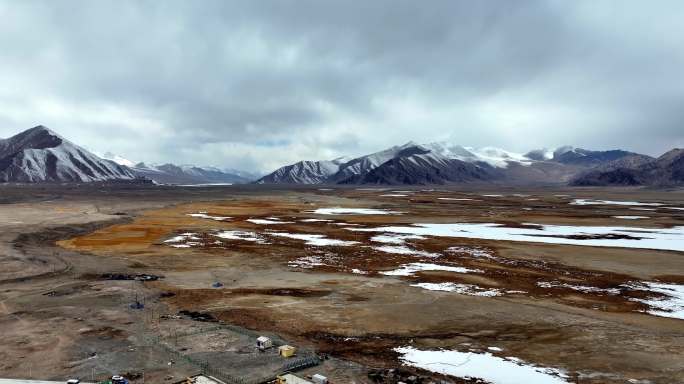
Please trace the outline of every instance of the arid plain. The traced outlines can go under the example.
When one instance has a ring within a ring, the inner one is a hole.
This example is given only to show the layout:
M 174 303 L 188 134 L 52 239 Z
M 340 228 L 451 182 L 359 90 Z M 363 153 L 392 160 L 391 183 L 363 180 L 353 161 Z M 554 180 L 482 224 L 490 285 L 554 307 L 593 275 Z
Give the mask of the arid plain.
M 139 381 L 174 382 L 197 369 L 177 357 L 181 355 L 205 359 L 235 377 L 256 378 L 276 372 L 282 365 L 276 357 L 253 352 L 249 335 L 265 334 L 299 348 L 300 356 L 325 356 L 320 365 L 305 369 L 302 374 L 321 372 L 335 383 L 393 382 L 386 370 L 397 368 L 426 382 L 488 382 L 496 379 L 464 363 L 461 372 L 445 362 L 485 357 L 504 369 L 511 364 L 544 382 L 619 383 L 668 383 L 684 381 L 684 325 L 681 290 L 684 280 L 684 193 L 641 189 L 498 189 L 488 185 L 480 188 L 271 188 L 254 186 L 198 188 L 65 186 L 57 188 L 3 186 L 0 208 L 0 324 L 4 340 L 0 349 L 0 375 L 7 377 L 61 378 L 73 375 L 96 378 L 122 372 Z M 420 359 L 430 352 L 443 354 L 431 366 Z M 216 324 L 225 325 L 225 333 L 217 333 Z

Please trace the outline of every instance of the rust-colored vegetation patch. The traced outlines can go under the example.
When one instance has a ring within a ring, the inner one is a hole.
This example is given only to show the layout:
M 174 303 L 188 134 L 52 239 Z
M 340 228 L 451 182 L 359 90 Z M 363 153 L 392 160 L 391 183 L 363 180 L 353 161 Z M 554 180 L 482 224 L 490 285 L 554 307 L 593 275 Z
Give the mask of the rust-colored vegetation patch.
M 372 238 L 382 233 L 351 231 L 356 228 L 423 223 L 477 222 L 502 224 L 514 228 L 539 228 L 525 223 L 587 225 L 616 224 L 611 215 L 631 213 L 623 208 L 600 209 L 568 205 L 569 198 L 537 196 L 540 200 L 528 200 L 528 196 L 493 197 L 446 191 L 410 191 L 406 197 L 379 196 L 393 191 L 346 190 L 338 191 L 316 191 L 217 202 L 195 203 L 144 212 L 130 224 L 117 225 L 60 243 L 65 247 L 101 255 L 126 256 L 131 270 L 111 272 L 164 275 L 164 279 L 143 282 L 146 287 L 163 293 L 156 297 L 168 315 L 181 315 L 186 320 L 221 321 L 255 330 L 275 332 L 297 345 L 313 345 L 319 351 L 373 366 L 391 368 L 398 366 L 393 347 L 413 344 L 427 349 L 458 348 L 485 352 L 488 346 L 505 346 L 506 353 L 534 363 L 607 372 L 622 364 L 622 350 L 638 353 L 644 344 L 663 355 L 664 348 L 652 340 L 649 332 L 676 328 L 672 320 L 639 313 L 650 309 L 637 299 L 653 299 L 655 294 L 630 288 L 634 282 L 647 279 L 681 284 L 677 258 L 668 252 L 610 249 L 502 242 L 491 240 L 433 237 L 401 239 L 400 243 L 384 243 Z M 334 207 L 387 209 L 400 215 L 314 215 L 314 209 Z M 417 284 L 458 284 L 498 293 L 492 297 L 422 289 Z M 638 278 L 626 270 L 642 269 L 642 264 L 629 265 L 636 253 L 646 253 L 661 272 L 645 272 Z M 283 237 L 276 234 L 309 235 L 327 240 L 353 242 L 345 245 L 316 245 L 305 239 Z M 646 226 L 673 224 L 674 220 L 648 212 L 654 219 L 637 223 Z M 401 273 L 418 262 L 438 268 Z M 397 252 L 381 246 L 405 247 L 409 252 Z M 636 340 L 638 347 L 620 345 L 625 340 Z M 632 360 L 619 369 L 629 370 L 636 360 Z M 638 324 L 647 324 L 637 334 Z M 620 355 L 611 349 L 619 345 Z
M 535 298 L 550 298 L 572 306 L 620 312 L 643 311 L 649 308 L 635 299 L 643 298 L 644 292 L 625 288 L 635 279 L 629 275 L 569 266 L 558 262 L 502 257 L 494 246 L 482 246 L 493 241 L 441 238 L 407 239 L 399 244 L 378 243 L 372 239 L 378 233 L 353 231 L 349 229 L 424 221 L 438 221 L 448 216 L 455 220 L 466 214 L 470 222 L 485 214 L 487 221 L 493 221 L 509 227 L 535 229 L 540 227 L 511 217 L 495 210 L 506 211 L 530 203 L 537 209 L 561 206 L 564 211 L 578 208 L 558 201 L 526 201 L 524 196 L 506 197 L 469 196 L 460 198 L 473 200 L 442 200 L 454 194 L 437 191 L 413 191 L 408 198 L 381 197 L 378 191 L 348 190 L 342 193 L 356 203 L 372 198 L 383 202 L 365 205 L 403 213 L 391 215 L 318 215 L 311 213 L 316 207 L 332 206 L 299 199 L 265 200 L 249 199 L 234 201 L 188 204 L 146 212 L 132 223 L 112 226 L 83 236 L 61 242 L 64 247 L 98 253 L 124 253 L 137 256 L 167 256 L 166 269 L 188 270 L 181 255 L 198 252 L 212 255 L 214 259 L 239 254 L 271 260 L 294 271 L 321 273 L 346 273 L 378 279 L 390 271 L 415 263 L 434 264 L 450 268 L 460 267 L 470 269 L 466 274 L 436 270 L 419 271 L 399 278 L 410 284 L 427 283 L 445 283 L 466 284 L 497 291 L 502 295 L 519 295 Z M 205 304 L 229 295 L 276 295 L 302 297 L 314 297 L 324 291 L 242 288 L 237 290 L 177 291 Z M 321 246 L 311 245 L 306 240 L 277 236 L 281 233 L 313 235 L 337 241 L 354 242 L 344 246 L 335 245 Z M 409 252 L 405 253 L 382 250 L 381 246 L 405 247 Z M 228 238 L 220 236 L 226 231 L 239 233 L 244 237 Z M 664 276 L 663 281 L 679 281 L 680 275 Z M 203 258 L 206 267 L 221 265 Z M 202 261 L 193 266 L 201 269 Z M 171 240 L 179 235 L 182 240 Z

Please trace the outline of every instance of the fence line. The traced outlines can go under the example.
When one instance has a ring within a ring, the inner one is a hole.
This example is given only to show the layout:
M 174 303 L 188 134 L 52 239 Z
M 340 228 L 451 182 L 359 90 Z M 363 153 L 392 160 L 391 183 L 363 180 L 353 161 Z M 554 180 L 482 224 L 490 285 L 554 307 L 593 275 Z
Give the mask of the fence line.
M 236 376 L 219 367 L 214 366 L 207 360 L 190 357 L 171 347 L 164 343 L 159 336 L 146 336 L 146 342 L 160 348 L 178 360 L 182 360 L 200 369 L 203 374 L 215 377 L 229 384 L 261 384 L 270 382 L 275 380 L 276 376 L 284 372 L 293 371 L 317 365 L 321 362 L 317 356 L 305 356 L 289 360 L 284 363 L 276 374 L 272 374 L 256 378 L 248 378 Z M 190 334 L 202 333 L 200 332 L 191 332 Z M 218 326 L 214 330 L 223 328 Z

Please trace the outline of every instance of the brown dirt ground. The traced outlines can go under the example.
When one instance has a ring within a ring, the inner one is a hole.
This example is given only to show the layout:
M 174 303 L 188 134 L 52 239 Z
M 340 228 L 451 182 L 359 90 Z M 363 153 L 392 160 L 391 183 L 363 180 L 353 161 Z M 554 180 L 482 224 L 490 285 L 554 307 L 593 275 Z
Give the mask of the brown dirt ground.
M 503 356 L 515 356 L 535 364 L 561 368 L 587 383 L 616 383 L 635 378 L 661 384 L 684 380 L 684 321 L 640 313 L 648 307 L 631 299 L 644 297 L 639 291 L 622 290 L 619 294 L 585 293 L 566 288 L 540 288 L 537 282 L 552 281 L 608 289 L 639 280 L 683 281 L 684 255 L 680 252 L 436 238 L 406 242 L 411 247 L 444 255 L 438 259 L 385 253 L 369 248 L 371 233 L 354 232 L 330 223 L 304 223 L 296 220 L 320 217 L 363 227 L 400 223 L 494 222 L 517 226 L 521 223 L 668 227 L 684 223 L 681 211 L 637 211 L 621 206 L 569 206 L 569 198 L 555 192 L 531 191 L 529 196 L 486 197 L 484 192 L 414 190 L 409 197 L 382 197 L 380 191 L 346 189 L 254 195 L 228 201 L 196 202 L 142 212 L 134 221 L 105 228 L 58 243 L 66 249 L 109 258 L 124 258 L 127 262 L 164 275 L 166 279 L 146 284 L 155 291 L 174 293 L 162 301 L 171 309 L 208 312 L 219 319 L 252 329 L 275 332 L 326 353 L 367 366 L 394 367 L 398 365 L 393 347 L 411 344 L 418 347 L 484 351 L 489 345 L 504 348 Z M 217 230 L 272 231 L 321 234 L 336 239 L 358 241 L 358 246 L 314 247 L 297 240 L 265 236 L 270 244 L 216 239 L 212 234 Z M 423 290 L 410 285 L 419 282 L 453 282 L 511 291 L 525 291 L 496 297 L 481 297 Z M 430 262 L 481 269 L 482 273 L 423 272 L 409 277 L 387 277 L 380 273 L 410 262 Z M 384 208 L 404 213 L 400 215 L 346 216 L 319 216 L 308 212 L 317 207 L 331 206 Z M 602 199 L 656 200 L 679 206 L 679 195 L 647 193 L 605 195 Z M 184 231 L 198 233 L 203 246 L 195 248 L 171 248 L 163 241 Z M 327 264 L 310 268 L 290 267 L 289 263 L 307 255 L 325 258 Z M 444 252 L 450 246 L 473 247 L 487 251 L 493 258 L 475 258 L 468 254 Z M 256 225 L 245 219 L 275 217 L 293 224 Z M 230 221 L 216 221 L 186 216 L 198 212 L 231 217 Z M 618 215 L 645 215 L 650 219 L 634 221 L 613 219 Z M 224 283 L 223 289 L 210 288 L 215 280 Z M 445 197 L 476 199 L 466 201 L 440 200 Z M 367 271 L 365 275 L 352 273 L 353 268 Z M 573 197 L 589 197 L 585 190 Z

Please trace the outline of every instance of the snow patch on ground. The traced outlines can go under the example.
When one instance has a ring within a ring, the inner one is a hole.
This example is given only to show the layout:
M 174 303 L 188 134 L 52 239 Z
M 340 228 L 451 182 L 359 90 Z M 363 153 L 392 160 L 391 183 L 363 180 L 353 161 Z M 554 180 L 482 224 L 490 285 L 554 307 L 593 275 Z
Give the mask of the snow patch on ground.
M 659 203 L 649 203 L 630 201 L 620 201 L 602 200 L 580 199 L 575 199 L 568 204 L 573 205 L 609 205 L 632 206 L 661 206 L 665 204 Z
M 176 248 L 189 248 L 193 246 L 200 245 L 199 238 L 196 233 L 186 232 L 188 233 L 183 233 L 173 237 L 164 241 L 168 246 Z
M 468 238 L 492 240 L 517 241 L 556 244 L 653 249 L 684 251 L 684 226 L 665 229 L 653 228 L 623 227 L 543 225 L 527 223 L 528 228 L 514 228 L 492 223 L 455 223 L 453 224 L 415 224 L 411 226 L 390 226 L 371 228 L 346 228 L 353 231 L 395 233 L 412 235 L 446 237 Z M 619 238 L 627 236 L 631 238 Z
M 483 272 L 482 270 L 472 269 L 462 267 L 458 267 L 426 263 L 411 263 L 402 265 L 397 269 L 390 271 L 381 272 L 381 274 L 391 276 L 411 276 L 420 271 L 444 271 L 460 273 L 479 273 Z
M 605 289 L 601 288 L 588 286 L 576 285 L 554 281 L 541 281 L 537 282 L 537 286 L 544 288 L 566 288 L 585 293 L 599 293 L 613 295 L 617 295 L 621 293 L 621 290 L 617 288 L 609 288 Z
M 400 212 L 396 212 L 388 210 L 382 209 L 356 208 L 348 208 L 334 207 L 332 208 L 319 208 L 311 212 L 312 213 L 324 215 L 381 215 L 400 214 Z
M 227 230 L 218 232 L 211 235 L 222 239 L 233 240 L 239 240 L 255 242 L 262 244 L 266 244 L 265 239 L 254 232 L 233 230 Z
M 298 234 L 282 232 L 269 232 L 268 235 L 293 239 L 299 240 L 303 240 L 307 245 L 318 246 L 350 246 L 359 243 L 355 241 L 349 241 L 333 239 L 328 239 L 325 235 L 317 234 Z
M 324 219 L 309 218 L 307 219 L 302 219 L 298 221 L 308 223 L 317 222 L 332 222 L 332 220 Z
M 263 225 L 269 225 L 286 224 L 290 224 L 294 222 L 284 221 L 280 221 L 279 219 L 275 218 L 269 218 L 267 219 L 247 219 L 246 221 L 250 222 L 254 224 Z
M 309 269 L 318 266 L 327 265 L 322 262 L 322 258 L 319 256 L 313 255 L 315 256 L 309 256 L 301 257 L 295 260 L 288 262 L 288 266 Z
M 464 295 L 490 297 L 501 296 L 504 292 L 498 289 L 490 288 L 483 288 L 475 285 L 447 282 L 443 283 L 421 283 L 411 284 L 411 286 L 433 291 L 439 291 L 452 292 Z
M 452 247 L 446 248 L 446 252 L 451 253 L 463 253 L 475 258 L 497 259 L 488 250 L 478 247 L 462 246 L 456 246 Z
M 629 284 L 628 288 L 647 291 L 658 293 L 667 296 L 664 298 L 640 299 L 632 299 L 641 302 L 650 306 L 655 309 L 648 310 L 647 313 L 658 316 L 665 317 L 675 318 L 684 320 L 684 285 L 653 282 L 640 282 L 642 283 Z
M 568 377 L 561 369 L 538 367 L 524 362 L 519 359 L 498 357 L 486 352 L 481 354 L 470 352 L 461 352 L 453 350 L 440 350 L 434 351 L 417 349 L 413 347 L 400 347 L 393 350 L 401 354 L 400 360 L 406 365 L 423 369 L 433 372 L 458 377 L 465 377 L 480 378 L 495 384 L 566 384 Z
M 207 214 L 207 212 L 201 212 L 197 213 L 187 214 L 187 216 L 204 219 L 208 219 L 218 221 L 223 221 L 231 219 L 231 217 L 223 216 L 212 216 Z
M 372 236 L 371 241 L 376 242 L 387 244 L 395 244 L 399 245 L 404 244 L 406 240 L 414 239 L 419 240 L 425 239 L 425 236 L 413 235 L 409 235 L 387 234 L 380 235 Z
M 376 246 L 370 247 L 378 251 L 393 254 L 410 255 L 428 257 L 432 258 L 436 258 L 441 256 L 441 254 L 424 251 L 415 250 L 406 246 L 400 245 L 388 245 L 384 246 Z

